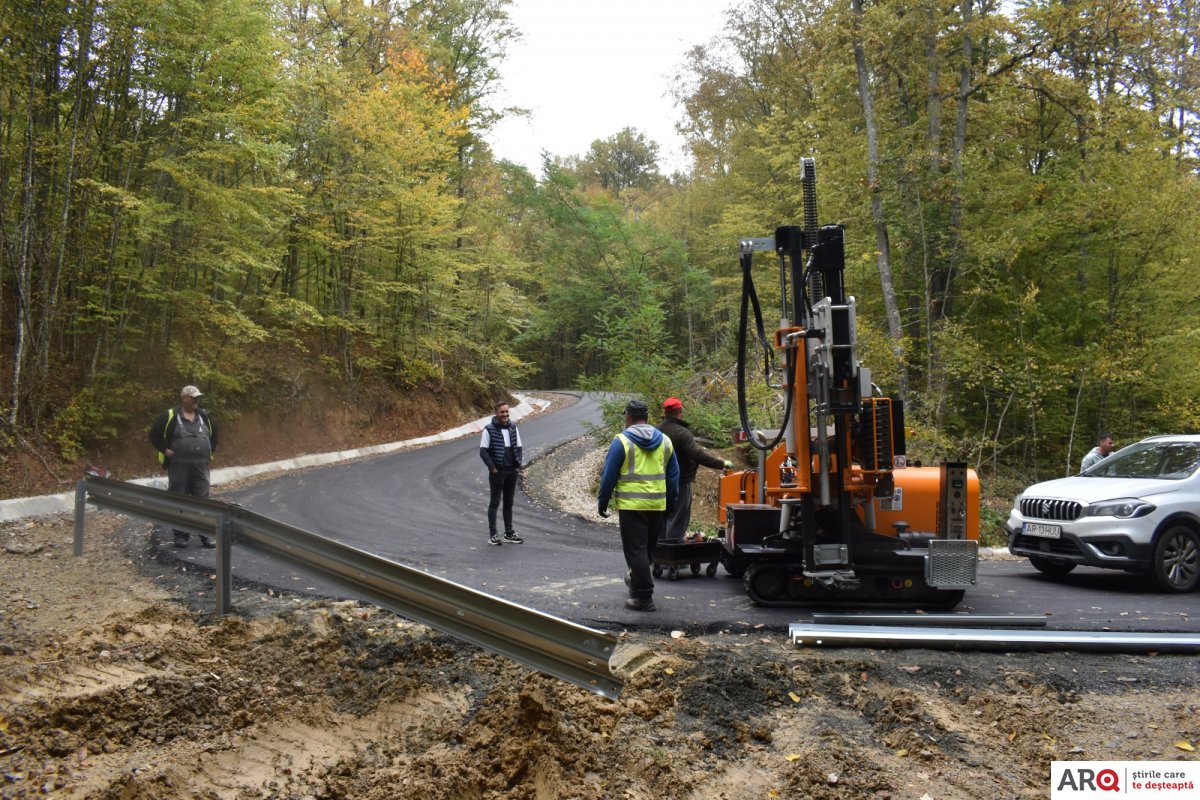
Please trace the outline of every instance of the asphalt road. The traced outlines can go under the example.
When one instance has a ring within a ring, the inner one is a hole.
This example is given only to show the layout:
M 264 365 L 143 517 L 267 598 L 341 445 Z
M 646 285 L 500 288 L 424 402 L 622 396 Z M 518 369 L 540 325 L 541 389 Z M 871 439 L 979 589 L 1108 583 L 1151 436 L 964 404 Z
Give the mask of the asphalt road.
M 537 505 L 520 491 L 514 507 L 514 524 L 526 541 L 522 545 L 487 546 L 486 510 L 488 490 L 475 436 L 419 449 L 280 477 L 219 496 L 224 500 L 447 579 L 559 617 L 600 628 L 643 627 L 694 632 L 779 630 L 810 617 L 807 608 L 760 608 L 750 603 L 740 583 L 720 570 L 714 578 L 684 570 L 678 581 L 659 580 L 654 598 L 659 611 L 647 614 L 625 610 L 624 562 L 615 529 Z M 992 560 L 981 563 L 979 582 L 955 611 L 994 615 L 1048 614 L 1050 629 L 1200 632 L 1200 593 L 1177 596 L 1156 593 L 1142 577 L 1084 567 L 1064 578 L 1048 579 L 1023 561 Z M 527 463 L 586 433 L 585 423 L 599 423 L 600 413 L 596 400 L 586 397 L 570 407 L 520 423 Z M 336 589 L 235 547 L 233 557 L 234 579 L 294 592 L 337 595 Z M 210 566 L 212 550 L 161 548 L 162 555 Z

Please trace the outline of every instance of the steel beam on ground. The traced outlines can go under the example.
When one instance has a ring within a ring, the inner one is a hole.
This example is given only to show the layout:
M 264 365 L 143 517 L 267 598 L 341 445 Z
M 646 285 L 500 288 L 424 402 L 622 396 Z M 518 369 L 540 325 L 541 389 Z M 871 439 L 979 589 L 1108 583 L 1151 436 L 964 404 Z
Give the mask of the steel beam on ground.
M 1016 630 L 996 630 L 953 628 L 934 628 L 918 629 L 896 626 L 827 625 L 795 623 L 789 626 L 789 633 L 794 643 L 800 646 L 896 648 L 914 647 L 944 649 L 1015 651 L 1057 650 L 1135 653 L 1172 653 L 1191 654 L 1200 653 L 1200 634 L 1150 633 L 1102 631 Z
M 811 623 L 818 624 L 864 625 L 897 625 L 915 627 L 1043 627 L 1047 624 L 1048 617 L 1044 615 L 987 615 L 965 614 L 869 613 L 842 612 L 820 612 L 811 614 Z

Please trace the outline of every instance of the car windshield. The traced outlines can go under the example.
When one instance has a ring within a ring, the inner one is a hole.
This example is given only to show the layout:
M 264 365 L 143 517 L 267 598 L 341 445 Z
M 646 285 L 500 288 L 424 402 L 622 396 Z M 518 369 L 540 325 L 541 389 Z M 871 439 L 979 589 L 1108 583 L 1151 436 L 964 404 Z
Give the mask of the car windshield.
M 1186 442 L 1147 442 L 1129 446 L 1098 463 L 1083 474 L 1096 477 L 1148 478 L 1177 480 L 1189 477 L 1200 467 L 1200 443 Z

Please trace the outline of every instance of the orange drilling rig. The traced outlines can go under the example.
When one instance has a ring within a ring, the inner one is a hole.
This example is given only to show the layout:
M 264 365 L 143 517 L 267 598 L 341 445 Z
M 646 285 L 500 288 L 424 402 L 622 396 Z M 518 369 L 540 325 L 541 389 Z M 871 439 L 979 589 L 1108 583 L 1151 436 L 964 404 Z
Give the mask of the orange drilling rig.
M 857 357 L 855 299 L 844 294 L 844 227 L 817 224 L 815 165 L 811 158 L 803 161 L 804 226 L 777 227 L 774 236 L 743 240 L 740 245 L 743 285 L 738 345 L 738 400 L 742 427 L 736 436 L 758 452 L 757 468 L 723 475 L 720 485 L 721 562 L 730 574 L 741 577 L 752 601 L 762 605 L 851 605 L 861 607 L 954 607 L 975 582 L 978 559 L 979 487 L 977 475 L 962 462 L 923 467 L 907 465 L 902 402 L 882 395 Z M 784 395 L 784 421 L 777 430 L 754 429 L 746 412 L 745 371 L 749 309 L 753 307 L 767 385 Z M 754 252 L 775 252 L 779 267 L 781 322 L 771 341 L 766 338 L 752 276 Z

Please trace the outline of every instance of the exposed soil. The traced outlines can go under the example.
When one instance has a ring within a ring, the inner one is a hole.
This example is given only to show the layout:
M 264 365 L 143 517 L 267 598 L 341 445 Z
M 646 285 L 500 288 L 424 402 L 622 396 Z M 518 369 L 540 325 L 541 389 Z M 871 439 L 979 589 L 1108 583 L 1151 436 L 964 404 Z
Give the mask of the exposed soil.
M 74 558 L 70 519 L 25 520 L 0 527 L 0 797 L 150 798 L 452 798 L 456 800 L 859 798 L 1045 798 L 1051 759 L 1191 760 L 1200 741 L 1200 677 L 1193 657 L 953 653 L 920 650 L 799 650 L 777 633 L 694 636 L 625 632 L 616 658 L 626 682 L 620 700 L 609 701 L 370 606 L 241 590 L 237 616 L 214 619 L 211 576 L 172 570 L 146 558 L 144 526 L 107 513 L 89 514 L 86 555 Z M 330 440 L 321 450 L 343 449 L 345 442 Z M 552 455 L 538 469 L 556 469 Z

